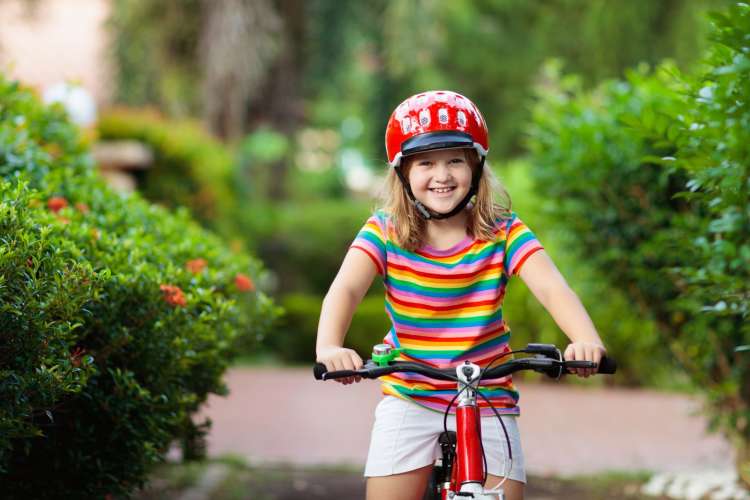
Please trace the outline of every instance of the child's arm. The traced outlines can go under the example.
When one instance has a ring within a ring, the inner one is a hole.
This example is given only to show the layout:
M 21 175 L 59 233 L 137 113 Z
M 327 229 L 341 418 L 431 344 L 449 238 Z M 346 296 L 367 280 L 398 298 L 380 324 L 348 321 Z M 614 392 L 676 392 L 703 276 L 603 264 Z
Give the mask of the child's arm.
M 355 310 L 369 288 L 377 272 L 377 268 L 369 256 L 359 249 L 352 248 L 347 253 L 339 271 L 323 301 L 319 322 L 316 345 L 316 362 L 324 363 L 329 371 L 361 368 L 363 364 L 361 357 L 353 350 L 342 347 Z M 336 379 L 348 385 L 353 381 L 359 382 L 359 378 Z
M 584 360 L 598 363 L 602 356 L 606 355 L 606 350 L 588 314 L 578 297 L 569 286 L 553 262 L 544 250 L 540 250 L 531 255 L 523 265 L 520 271 L 520 276 L 534 295 L 550 314 L 558 325 L 571 341 L 565 351 L 564 356 L 566 360 Z M 576 370 L 579 376 L 589 377 L 593 370 Z

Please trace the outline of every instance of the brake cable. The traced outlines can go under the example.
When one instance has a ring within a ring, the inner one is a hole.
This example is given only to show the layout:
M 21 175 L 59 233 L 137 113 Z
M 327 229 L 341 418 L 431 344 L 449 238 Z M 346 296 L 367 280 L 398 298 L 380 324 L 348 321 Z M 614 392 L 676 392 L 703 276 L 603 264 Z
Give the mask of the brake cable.
M 487 370 L 492 364 L 501 359 L 510 355 L 520 353 L 528 353 L 530 352 L 522 348 L 521 350 L 509 351 L 501 354 L 492 359 L 482 370 L 478 378 L 477 393 L 486 401 L 497 417 L 502 427 L 508 450 L 508 455 L 511 466 L 510 470 L 512 470 L 512 450 L 509 435 L 506 427 L 498 411 L 485 395 L 481 393 L 480 386 L 482 380 Z M 444 413 L 444 417 L 443 422 L 444 432 L 448 433 L 447 421 L 451 408 L 462 393 L 471 386 L 467 384 L 463 388 L 459 390 L 449 403 Z M 479 442 L 482 453 L 483 461 L 483 481 L 486 481 L 488 473 L 487 468 L 487 462 L 485 450 L 481 438 Z M 479 421 L 478 419 L 479 432 L 481 432 L 481 411 Z

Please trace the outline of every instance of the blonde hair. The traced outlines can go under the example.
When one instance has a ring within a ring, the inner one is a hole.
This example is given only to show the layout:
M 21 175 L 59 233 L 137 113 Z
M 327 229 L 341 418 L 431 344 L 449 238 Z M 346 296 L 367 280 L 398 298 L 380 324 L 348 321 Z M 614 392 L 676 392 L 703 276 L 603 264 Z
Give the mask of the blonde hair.
M 508 193 L 494 174 L 489 166 L 485 163 L 475 199 L 466 208 L 469 212 L 467 222 L 467 233 L 478 240 L 490 241 L 495 237 L 496 220 L 510 217 L 511 207 L 511 200 Z M 394 168 L 390 167 L 385 182 L 382 209 L 390 216 L 395 232 L 395 243 L 406 250 L 415 251 L 424 245 L 427 223 L 421 216 L 410 200 Z M 467 159 L 472 166 L 473 175 L 477 175 L 479 159 L 475 149 L 464 149 L 467 155 Z M 408 172 L 411 165 L 407 157 L 402 162 L 402 171 L 404 178 L 408 179 Z

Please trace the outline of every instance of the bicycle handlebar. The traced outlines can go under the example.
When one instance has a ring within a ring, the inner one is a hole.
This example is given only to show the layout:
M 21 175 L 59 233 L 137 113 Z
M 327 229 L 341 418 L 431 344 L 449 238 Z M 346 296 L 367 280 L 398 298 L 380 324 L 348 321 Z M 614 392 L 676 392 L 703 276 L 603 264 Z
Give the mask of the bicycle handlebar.
M 365 378 L 372 379 L 396 372 L 412 372 L 443 380 L 457 381 L 455 368 L 437 369 L 423 364 L 411 362 L 392 361 L 386 366 L 380 366 L 368 359 L 364 366 L 357 370 L 343 370 L 328 372 L 324 364 L 316 363 L 314 367 L 314 376 L 316 380 L 325 380 L 358 376 Z M 589 369 L 597 368 L 597 363 L 585 361 L 564 361 L 543 357 L 528 357 L 508 361 L 500 365 L 487 369 L 481 378 L 486 379 L 500 378 L 522 370 L 535 370 L 556 378 L 566 373 L 568 369 L 584 368 Z M 616 360 L 605 356 L 600 361 L 597 372 L 601 374 L 615 374 L 617 367 Z

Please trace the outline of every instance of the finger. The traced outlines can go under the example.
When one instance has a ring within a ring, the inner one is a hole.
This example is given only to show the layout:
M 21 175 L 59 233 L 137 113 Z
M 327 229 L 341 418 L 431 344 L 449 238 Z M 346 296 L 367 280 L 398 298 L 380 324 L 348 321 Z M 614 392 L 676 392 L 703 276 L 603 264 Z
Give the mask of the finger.
M 343 354 L 341 362 L 344 370 L 354 370 L 355 368 L 354 364 L 348 352 Z M 353 383 L 353 377 L 347 377 L 343 379 L 345 385 L 349 385 Z
M 363 362 L 361 358 L 356 352 L 352 351 L 348 354 L 350 354 L 350 359 L 352 363 L 353 369 L 357 370 L 363 367 Z
M 340 356 L 339 362 L 341 363 L 342 367 L 342 369 L 347 370 L 354 370 L 354 364 L 348 352 L 343 352 Z
M 579 343 L 574 345 L 575 353 L 575 360 L 585 360 L 585 346 Z M 585 369 L 580 368 L 576 370 L 578 376 L 584 376 L 585 372 Z
M 586 343 L 584 346 L 584 357 L 586 361 L 591 362 L 593 359 L 594 347 L 592 344 Z M 584 378 L 590 377 L 593 373 L 593 368 L 584 368 Z
M 574 353 L 573 344 L 569 344 L 565 350 L 563 356 L 564 360 L 569 361 L 574 360 Z
M 353 370 L 357 370 L 363 367 L 363 362 L 360 356 L 356 352 L 352 350 L 348 350 L 347 355 L 345 358 L 347 369 Z M 346 381 L 347 385 L 361 380 L 361 377 L 357 376 L 353 377 L 347 377 Z
M 341 364 L 337 358 L 334 358 L 330 360 L 331 367 L 330 371 L 338 371 L 342 369 Z M 335 381 L 340 384 L 344 384 L 344 380 L 336 377 Z
M 564 354 L 563 355 L 563 359 L 566 361 L 571 361 L 575 358 L 573 346 L 572 344 L 569 344 L 565 350 Z M 570 369 L 568 369 L 568 373 L 573 373 L 574 370 Z
M 331 361 L 332 367 L 332 371 L 339 371 L 343 369 L 343 366 L 341 362 L 338 358 L 334 357 Z
M 345 385 L 349 385 L 353 383 L 353 378 L 355 377 L 350 376 L 343 379 L 345 384 Z M 351 370 L 351 368 L 347 368 L 347 370 Z
M 589 346 L 587 344 L 583 344 L 581 347 L 582 353 L 582 360 L 584 361 L 588 361 L 589 350 Z M 588 376 L 588 369 L 584 368 L 581 368 L 579 374 L 580 377 L 585 378 Z
M 340 370 L 352 370 L 351 362 L 349 358 L 345 353 L 339 357 L 338 362 L 340 366 Z M 351 377 L 345 377 L 341 379 L 344 385 L 349 385 L 351 382 Z
M 598 364 L 602 358 L 601 346 L 595 343 L 590 343 L 587 354 L 587 360 L 597 364 L 597 367 L 595 368 L 588 369 L 589 376 L 596 374 L 598 371 Z
M 337 361 L 338 370 L 351 370 L 352 368 L 347 356 L 342 358 L 338 358 Z M 348 385 L 352 383 L 352 377 L 344 377 L 340 379 L 344 385 Z

